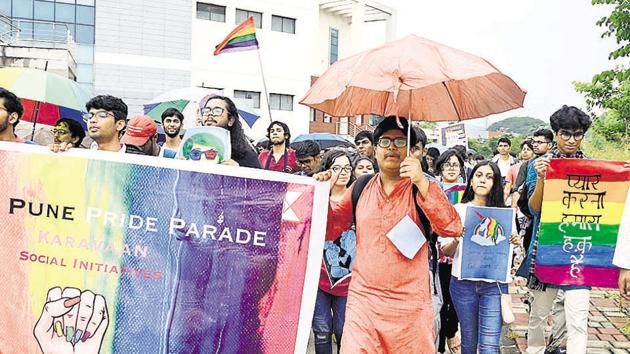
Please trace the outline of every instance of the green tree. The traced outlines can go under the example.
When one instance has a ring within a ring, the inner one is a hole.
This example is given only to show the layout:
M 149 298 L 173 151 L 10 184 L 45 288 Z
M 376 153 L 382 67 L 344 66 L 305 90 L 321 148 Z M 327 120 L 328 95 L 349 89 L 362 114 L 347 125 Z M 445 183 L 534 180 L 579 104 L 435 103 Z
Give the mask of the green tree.
M 590 83 L 574 82 L 575 89 L 585 96 L 587 108 L 595 117 L 594 109 L 613 110 L 626 125 L 630 122 L 630 68 L 621 65 L 595 75 Z M 605 29 L 601 38 L 612 38 L 616 39 L 617 47 L 609 55 L 609 59 L 613 60 L 623 58 L 630 57 L 630 0 L 592 0 L 593 5 L 614 5 L 610 15 L 602 17 L 596 24 Z
M 619 64 L 612 69 L 596 74 L 590 82 L 573 82 L 576 90 L 584 95 L 588 110 L 594 118 L 594 122 L 583 144 L 584 151 L 592 157 L 600 159 L 627 160 L 630 156 L 630 141 L 628 132 L 630 128 L 630 68 Z M 592 0 L 593 5 L 611 5 L 612 9 L 609 15 L 602 17 L 596 24 L 605 29 L 601 38 L 614 38 L 618 46 L 607 56 L 611 60 L 622 59 L 630 57 L 630 0 Z

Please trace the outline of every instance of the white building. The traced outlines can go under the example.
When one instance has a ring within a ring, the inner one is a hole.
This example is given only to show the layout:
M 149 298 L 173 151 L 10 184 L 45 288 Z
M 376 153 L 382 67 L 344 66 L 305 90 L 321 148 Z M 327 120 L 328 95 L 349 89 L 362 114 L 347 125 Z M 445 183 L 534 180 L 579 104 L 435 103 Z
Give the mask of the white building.
M 333 61 L 394 37 L 395 15 L 393 10 L 382 5 L 365 0 L 153 0 L 150 7 L 141 5 L 136 1 L 114 0 L 99 0 L 96 4 L 96 27 L 94 85 L 96 94 L 107 93 L 122 97 L 130 105 L 130 116 L 141 113 L 142 104 L 166 91 L 187 86 L 199 86 L 221 90 L 227 96 L 247 99 L 262 116 L 251 129 L 245 129 L 252 138 L 262 138 L 270 121 L 258 57 L 260 53 L 270 101 L 272 119 L 287 122 L 294 136 L 309 132 L 310 109 L 298 103 L 310 87 L 312 77 L 321 75 Z M 260 50 L 213 55 L 214 48 L 240 23 L 249 16 L 254 16 Z

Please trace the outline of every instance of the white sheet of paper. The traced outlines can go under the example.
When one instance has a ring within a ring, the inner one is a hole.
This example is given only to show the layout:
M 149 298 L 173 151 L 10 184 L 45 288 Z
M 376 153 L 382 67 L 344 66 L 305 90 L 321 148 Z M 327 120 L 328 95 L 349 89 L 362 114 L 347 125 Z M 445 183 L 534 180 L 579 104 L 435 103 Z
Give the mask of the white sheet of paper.
M 421 230 L 415 222 L 407 215 L 387 233 L 387 236 L 390 240 L 404 256 L 410 259 L 413 259 L 417 253 L 424 244 L 426 240 Z

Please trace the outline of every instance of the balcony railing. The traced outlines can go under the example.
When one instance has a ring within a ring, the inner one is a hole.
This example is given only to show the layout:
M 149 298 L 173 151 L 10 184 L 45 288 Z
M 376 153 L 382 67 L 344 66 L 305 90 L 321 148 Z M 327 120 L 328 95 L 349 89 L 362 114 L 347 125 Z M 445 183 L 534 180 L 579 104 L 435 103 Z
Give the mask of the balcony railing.
M 366 124 L 358 125 L 350 121 L 346 122 L 337 121 L 335 124 L 335 130 L 336 134 L 341 135 L 356 136 L 359 132 L 363 131 L 367 131 L 374 132 L 374 127 Z
M 64 24 L 46 21 L 10 18 L 0 14 L 0 43 L 6 45 L 26 47 L 49 48 L 67 49 L 72 52 L 74 52 L 76 45 L 68 26 Z
M 19 34 L 20 30 L 17 26 L 13 24 L 12 20 L 8 17 L 4 15 L 0 14 L 0 44 L 10 45 L 15 42 Z

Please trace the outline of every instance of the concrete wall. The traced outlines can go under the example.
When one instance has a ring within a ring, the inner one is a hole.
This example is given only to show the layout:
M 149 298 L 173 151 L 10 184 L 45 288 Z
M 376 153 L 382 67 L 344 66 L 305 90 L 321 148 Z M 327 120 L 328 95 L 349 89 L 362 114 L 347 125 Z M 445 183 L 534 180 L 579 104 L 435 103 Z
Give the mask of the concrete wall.
M 95 94 L 111 94 L 123 98 L 129 107 L 130 116 L 142 113 L 142 104 L 168 90 L 191 86 L 191 39 L 192 21 L 190 13 L 193 4 L 192 0 L 154 0 L 150 1 L 126 0 L 97 0 L 96 5 L 96 12 L 94 84 Z
M 74 80 L 76 76 L 76 62 L 72 52 L 67 49 L 62 49 L 26 47 L 0 45 L 0 66 L 19 67 L 33 68 L 43 70 L 47 67 L 47 71 L 55 73 L 68 78 Z

